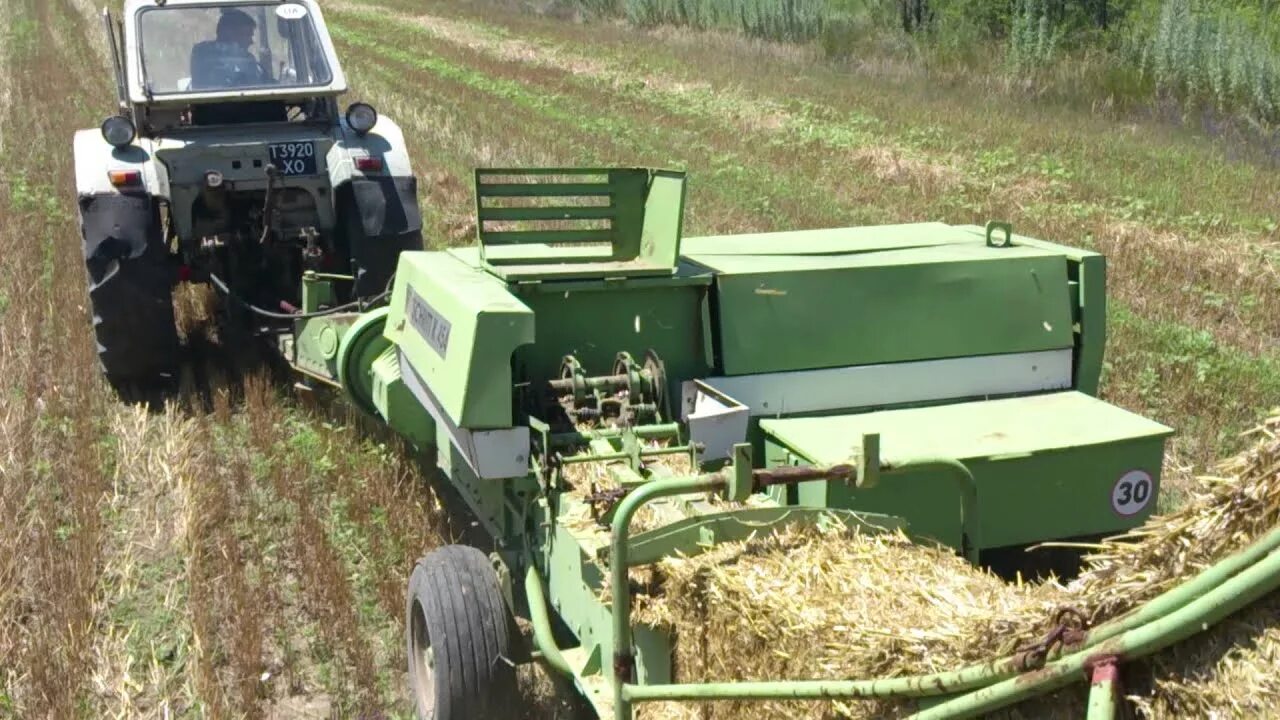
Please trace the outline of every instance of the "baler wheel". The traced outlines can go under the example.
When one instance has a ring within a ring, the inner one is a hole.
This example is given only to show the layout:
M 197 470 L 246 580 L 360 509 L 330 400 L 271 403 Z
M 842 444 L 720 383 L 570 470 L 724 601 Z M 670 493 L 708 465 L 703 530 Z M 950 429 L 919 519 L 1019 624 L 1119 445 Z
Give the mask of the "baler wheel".
M 436 549 L 418 561 L 409 581 L 406 605 L 406 623 L 410 688 L 420 720 L 505 720 L 517 715 L 518 693 L 514 661 L 514 621 L 504 601 L 495 570 L 483 552 L 467 546 L 451 545 Z

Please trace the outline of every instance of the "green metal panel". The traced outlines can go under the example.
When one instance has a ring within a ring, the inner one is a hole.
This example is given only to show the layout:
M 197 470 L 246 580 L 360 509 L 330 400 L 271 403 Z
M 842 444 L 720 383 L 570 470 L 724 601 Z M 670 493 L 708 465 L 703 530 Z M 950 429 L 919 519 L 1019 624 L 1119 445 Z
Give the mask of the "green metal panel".
M 1073 318 L 1076 335 L 1074 366 L 1075 373 L 1074 384 L 1075 389 L 1094 396 L 1098 395 L 1106 338 L 1106 258 L 1098 253 L 1020 235 L 1013 234 L 1011 239 L 1014 244 L 1044 249 L 1062 254 L 1069 261 L 1069 275 L 1072 285 Z M 961 226 L 963 230 L 975 237 L 985 237 L 985 229 L 974 226 Z
M 734 375 L 1070 348 L 1073 340 L 1066 259 L 1056 252 L 1024 247 L 996 249 L 972 242 L 911 249 L 839 255 L 690 255 L 691 259 L 716 270 L 720 363 L 725 374 Z
M 435 451 L 434 457 L 435 465 L 466 503 L 481 526 L 494 538 L 508 538 L 510 533 L 517 530 L 509 525 L 505 502 L 508 483 L 512 480 L 482 480 L 475 475 L 465 458 L 451 440 L 447 429 L 442 425 L 436 424 Z
M 685 194 L 685 175 L 680 172 L 638 168 L 590 169 L 543 168 L 535 169 L 481 168 L 475 174 L 477 237 L 480 256 L 492 272 L 507 280 L 672 275 L 678 262 Z M 584 244 L 596 246 L 586 258 L 581 251 Z
M 1106 340 L 1106 262 L 1103 256 L 1093 253 L 1080 257 L 1076 263 L 1077 273 L 1079 312 L 1079 339 L 1077 344 L 1075 362 L 1075 387 L 1082 392 L 1097 396 L 1099 390 Z
M 371 380 L 371 392 L 372 402 L 378 414 L 383 417 L 391 428 L 408 439 L 418 450 L 434 446 L 437 432 L 435 421 L 403 382 L 397 351 L 394 346 L 387 348 L 372 365 Z
M 669 380 L 669 393 L 678 398 L 678 380 L 707 375 L 704 346 L 710 343 L 703 333 L 702 315 L 707 298 L 709 277 L 686 267 L 690 273 L 671 278 L 620 281 L 548 282 L 513 288 L 523 302 L 537 314 L 537 342 L 518 350 L 514 358 L 518 378 L 533 382 L 557 377 L 564 354 L 575 355 L 589 374 L 609 374 L 618 352 L 627 351 L 640 361 L 647 350 L 654 350 L 664 362 Z
M 943 223 L 913 223 L 909 224 L 860 227 L 832 228 L 778 232 L 695 237 L 686 238 L 682 247 L 685 255 L 837 255 L 934 246 L 972 241 L 967 232 Z
M 534 340 L 534 313 L 506 290 L 505 284 L 483 271 L 470 266 L 448 252 L 409 252 L 401 253 L 385 336 L 401 348 L 410 364 L 441 402 L 444 411 L 459 427 L 477 429 L 510 427 L 512 420 L 511 356 L 516 349 Z
M 1156 506 L 1164 439 L 1172 433 L 1170 429 L 1076 391 L 1039 396 L 820 418 L 769 419 L 761 422 L 775 461 L 783 448 L 807 463 L 828 464 L 849 460 L 862 433 L 881 432 L 882 456 L 888 466 L 920 457 L 951 457 L 966 463 L 978 483 L 982 548 L 988 548 L 1121 530 L 1141 523 Z M 941 472 L 923 471 L 886 478 L 878 487 L 857 491 L 838 483 L 807 483 L 799 488 L 798 503 L 806 505 L 821 504 L 903 516 L 914 533 L 930 536 L 954 546 L 958 543 L 959 501 L 954 483 Z M 1112 507 L 1112 492 L 1130 471 L 1144 471 L 1150 478 L 1149 495 L 1142 510 L 1126 517 Z
M 340 341 L 347 330 L 360 316 L 355 313 L 341 313 L 332 315 L 295 321 L 293 351 L 291 358 L 294 367 L 305 374 L 328 383 L 335 384 L 338 376 L 337 359 Z

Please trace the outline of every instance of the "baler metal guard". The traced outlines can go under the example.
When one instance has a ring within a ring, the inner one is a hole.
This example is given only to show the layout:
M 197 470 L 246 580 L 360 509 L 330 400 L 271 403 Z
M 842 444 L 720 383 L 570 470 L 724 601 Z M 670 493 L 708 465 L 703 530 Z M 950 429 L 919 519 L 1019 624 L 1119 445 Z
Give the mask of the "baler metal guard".
M 971 540 L 976 538 L 978 517 L 976 484 L 967 467 L 959 461 L 948 458 L 924 458 L 893 464 L 880 465 L 878 436 L 865 436 L 859 464 L 825 468 L 779 468 L 772 470 L 751 470 L 751 465 L 740 455 L 734 465 L 720 472 L 700 476 L 650 481 L 628 494 L 617 507 L 613 516 L 609 560 L 611 584 L 611 609 L 613 624 L 615 717 L 622 720 L 631 718 L 631 702 L 664 699 L 649 694 L 654 688 L 688 688 L 695 692 L 693 698 L 707 698 L 702 693 L 711 688 L 722 687 L 722 698 L 756 697 L 752 692 L 762 692 L 764 697 L 825 698 L 845 695 L 839 691 L 849 685 L 822 681 L 770 683 L 730 683 L 722 686 L 696 685 L 649 686 L 629 684 L 634 672 L 634 654 L 631 648 L 631 599 L 628 581 L 630 524 L 635 513 L 648 502 L 667 497 L 713 491 L 735 494 L 735 486 L 750 485 L 754 491 L 773 484 L 790 484 L 838 475 L 867 486 L 875 484 L 880 475 L 934 467 L 948 471 L 960 487 L 962 542 L 966 556 L 976 562 L 977 544 Z M 550 638 L 548 626 L 544 626 L 539 642 Z M 750 446 L 739 446 L 740 452 L 746 452 Z
M 935 720 L 975 717 L 1085 680 L 1092 680 L 1088 719 L 1097 720 L 1115 717 L 1115 676 L 1099 670 L 1129 660 L 1144 657 L 1199 633 L 1280 587 L 1280 528 L 1276 528 L 1249 546 L 1121 616 L 1082 634 L 1069 655 L 1061 644 L 1048 651 L 1044 666 L 1028 668 L 1023 653 L 952 671 L 919 676 L 851 681 L 833 680 L 637 685 L 614 678 L 616 719 L 630 719 L 632 703 L 667 701 L 867 698 L 955 696 L 909 717 L 913 720 Z M 724 488 L 724 479 L 709 476 L 651 482 L 627 498 L 615 517 L 612 570 L 615 647 L 630 646 L 630 599 L 625 562 L 617 562 L 619 549 L 626 556 L 626 526 L 638 508 L 653 499 Z M 538 650 L 555 669 L 570 676 L 574 673 L 555 646 L 538 571 L 530 569 L 525 581 Z M 625 671 L 630 678 L 631 660 L 629 650 L 615 659 L 615 671 Z

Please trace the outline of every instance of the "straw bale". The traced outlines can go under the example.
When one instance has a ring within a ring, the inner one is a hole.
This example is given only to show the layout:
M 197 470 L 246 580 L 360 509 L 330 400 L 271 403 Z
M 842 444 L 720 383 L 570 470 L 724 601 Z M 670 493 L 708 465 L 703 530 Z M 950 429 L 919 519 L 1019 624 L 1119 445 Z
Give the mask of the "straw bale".
M 828 528 L 794 525 L 774 534 L 722 545 L 696 558 L 671 558 L 660 563 L 662 597 L 637 597 L 636 621 L 673 631 L 676 642 L 675 670 L 678 680 L 689 682 L 731 679 L 842 679 L 910 675 L 945 670 L 986 659 L 992 651 L 1012 651 L 1018 639 L 1015 630 L 1031 625 L 1050 610 L 1062 589 L 1054 584 L 1014 586 L 971 566 L 946 548 L 916 544 L 901 533 L 871 533 L 838 525 Z M 641 717 L 653 719 L 756 717 L 818 718 L 835 717 L 879 717 L 894 704 L 859 702 L 847 705 L 810 703 L 728 703 L 644 706 Z
M 1038 584 L 1010 584 L 969 565 L 945 548 L 913 543 L 900 534 L 871 534 L 847 528 L 792 527 L 776 535 L 727 544 L 699 557 L 667 559 L 659 564 L 660 591 L 637 599 L 637 620 L 674 633 L 676 681 L 819 678 L 857 679 L 918 674 L 950 669 L 1007 655 L 1018 645 L 1045 635 L 1056 610 L 1067 605 L 1081 610 L 1093 625 L 1118 616 L 1249 544 L 1280 522 L 1280 418 L 1257 429 L 1257 446 L 1221 464 L 1213 476 L 1201 478 L 1184 507 L 1093 548 L 1079 577 L 1064 586 L 1052 579 Z M 1124 670 L 1125 687 L 1139 713 L 1148 717 L 1271 717 L 1280 698 L 1280 598 L 1270 598 L 1203 634 L 1142 663 L 1128 663 Z M 914 702 L 856 702 L 848 703 L 727 703 L 641 706 L 645 720 L 712 720 L 737 716 L 779 718 L 897 717 L 916 709 Z M 1036 703 L 1012 709 L 1006 717 L 1080 717 L 1086 686 L 1082 683 Z

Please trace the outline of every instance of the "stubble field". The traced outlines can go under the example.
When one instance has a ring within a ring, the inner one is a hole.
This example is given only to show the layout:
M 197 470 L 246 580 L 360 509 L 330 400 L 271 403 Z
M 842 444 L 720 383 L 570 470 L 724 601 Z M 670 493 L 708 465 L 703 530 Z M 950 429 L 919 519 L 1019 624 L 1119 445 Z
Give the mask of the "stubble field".
M 444 519 L 421 466 L 341 406 L 303 400 L 259 369 L 221 359 L 195 293 L 187 292 L 184 327 L 193 350 L 185 399 L 164 413 L 117 404 L 97 374 L 76 219 L 71 137 L 77 128 L 96 126 L 113 107 L 104 44 L 93 0 L 0 0 L 0 718 L 406 718 L 401 625 L 404 582 L 417 555 L 460 531 Z M 753 44 L 729 36 L 590 25 L 533 17 L 485 3 L 436 0 L 334 0 L 323 4 L 354 92 L 402 124 L 421 184 L 427 236 L 435 245 L 470 241 L 470 170 L 477 165 L 637 164 L 685 168 L 691 173 L 688 231 L 696 234 L 932 220 L 966 224 L 1006 218 L 1022 233 L 1098 249 L 1110 256 L 1110 329 L 1104 397 L 1178 428 L 1169 470 L 1176 479 L 1241 446 L 1238 434 L 1280 403 L 1280 303 L 1276 266 L 1280 173 L 1257 156 L 1165 125 L 1116 121 L 979 86 L 941 87 L 893 65 L 837 70 L 799 49 Z M 529 713 L 542 718 L 567 712 L 548 700 Z M 1176 481 L 1163 502 L 1177 502 Z

